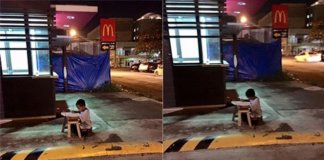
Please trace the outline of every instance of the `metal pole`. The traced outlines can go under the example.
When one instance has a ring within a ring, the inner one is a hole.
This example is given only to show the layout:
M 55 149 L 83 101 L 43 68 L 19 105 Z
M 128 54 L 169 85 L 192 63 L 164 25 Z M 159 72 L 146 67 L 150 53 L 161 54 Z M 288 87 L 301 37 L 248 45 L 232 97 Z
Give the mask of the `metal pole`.
M 235 81 L 238 81 L 239 79 L 239 74 L 238 70 L 239 72 L 238 61 L 238 48 L 237 35 L 235 34 L 231 35 L 233 36 L 233 53 L 234 59 L 233 57 L 235 70 L 234 77 Z
M 66 46 L 63 46 L 62 49 L 63 54 L 62 58 L 63 70 L 64 86 L 64 92 L 68 92 L 68 88 L 67 87 L 68 83 L 67 76 L 68 75 L 67 72 L 67 61 L 66 50 Z

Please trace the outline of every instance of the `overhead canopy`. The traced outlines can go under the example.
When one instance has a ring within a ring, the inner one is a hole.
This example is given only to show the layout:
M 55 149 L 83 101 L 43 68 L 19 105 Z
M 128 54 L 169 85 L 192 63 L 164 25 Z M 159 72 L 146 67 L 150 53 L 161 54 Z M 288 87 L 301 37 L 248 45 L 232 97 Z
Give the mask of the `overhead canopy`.
M 72 29 L 80 30 L 87 25 L 92 18 L 96 15 L 98 11 L 98 7 L 96 6 L 76 5 L 51 5 L 51 7 L 55 8 L 56 12 L 55 16 L 56 18 L 56 25 L 58 28 L 65 29 L 69 29 L 74 28 Z

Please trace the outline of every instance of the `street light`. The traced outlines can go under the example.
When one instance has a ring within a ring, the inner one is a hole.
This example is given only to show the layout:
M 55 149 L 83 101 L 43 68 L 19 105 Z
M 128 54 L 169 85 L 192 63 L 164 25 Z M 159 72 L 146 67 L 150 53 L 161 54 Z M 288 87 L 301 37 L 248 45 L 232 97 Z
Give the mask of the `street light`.
M 242 23 L 247 23 L 247 17 L 245 16 L 241 16 L 240 21 Z
M 73 37 L 77 35 L 77 33 L 75 29 L 71 29 L 70 32 L 70 36 L 72 36 Z

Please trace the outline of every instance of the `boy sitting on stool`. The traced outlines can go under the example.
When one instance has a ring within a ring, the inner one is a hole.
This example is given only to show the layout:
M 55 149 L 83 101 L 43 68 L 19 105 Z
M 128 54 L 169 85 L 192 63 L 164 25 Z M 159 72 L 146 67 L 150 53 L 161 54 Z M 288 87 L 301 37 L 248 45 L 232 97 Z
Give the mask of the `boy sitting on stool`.
M 252 125 L 255 126 L 260 122 L 262 122 L 262 112 L 260 104 L 260 102 L 259 98 L 255 96 L 255 91 L 251 88 L 247 90 L 245 94 L 246 94 L 247 98 L 249 99 L 250 105 L 250 106 Z
M 79 99 L 76 103 L 76 105 L 80 114 L 79 117 L 81 133 L 82 137 L 88 136 L 89 135 L 87 134 L 92 132 L 92 122 L 91 122 L 89 109 L 87 108 L 86 107 L 85 101 L 83 99 Z

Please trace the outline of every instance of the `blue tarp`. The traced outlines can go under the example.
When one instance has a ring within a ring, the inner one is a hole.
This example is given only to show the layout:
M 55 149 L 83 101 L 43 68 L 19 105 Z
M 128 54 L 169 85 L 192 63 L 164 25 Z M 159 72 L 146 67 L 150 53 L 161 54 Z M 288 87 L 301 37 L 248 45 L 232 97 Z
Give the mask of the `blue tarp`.
M 67 55 L 67 77 L 68 83 L 67 87 L 69 91 L 89 91 L 94 89 L 99 88 L 106 84 L 110 83 L 110 76 L 109 53 L 102 53 L 97 56 L 79 55 Z M 57 73 L 59 77 L 55 84 L 56 84 L 56 91 L 60 92 L 64 91 L 64 83 L 62 57 L 61 55 L 54 55 L 52 58 L 53 66 L 53 70 Z
M 239 53 L 237 58 L 238 64 L 237 63 L 238 71 L 238 80 L 259 80 L 268 79 L 276 76 L 281 73 L 282 69 L 282 65 L 281 60 L 282 56 L 281 51 L 281 41 L 276 41 L 271 43 L 259 43 L 243 42 L 239 42 L 238 47 L 238 51 Z M 233 46 L 231 43 L 228 43 L 223 46 L 224 55 L 224 59 L 229 63 L 229 68 L 227 72 L 227 80 L 234 80 L 235 69 L 234 65 Z

